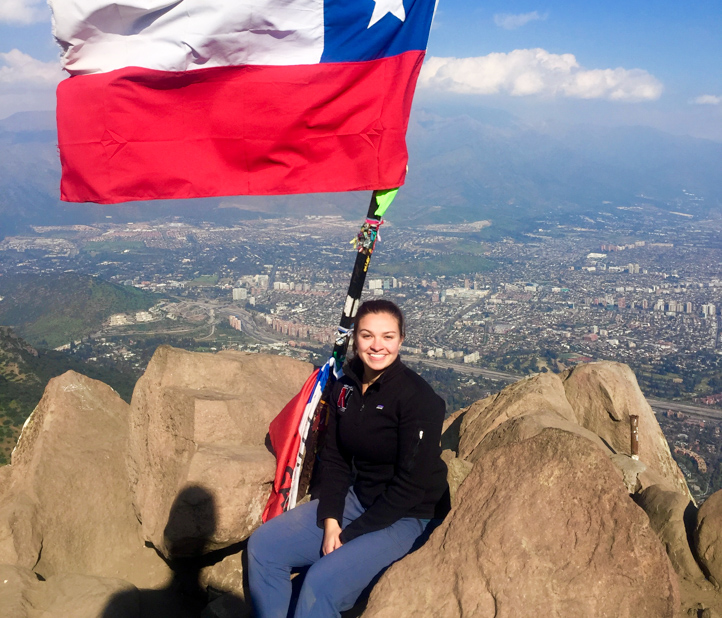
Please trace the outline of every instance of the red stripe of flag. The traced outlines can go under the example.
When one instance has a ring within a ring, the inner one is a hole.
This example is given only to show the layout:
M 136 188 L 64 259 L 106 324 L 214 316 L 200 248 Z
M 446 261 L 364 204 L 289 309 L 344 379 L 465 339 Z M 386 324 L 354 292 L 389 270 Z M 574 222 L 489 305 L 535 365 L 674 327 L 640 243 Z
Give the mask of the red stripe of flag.
M 284 66 L 241 66 L 213 68 L 174 73 L 132 67 L 104 73 L 71 77 L 58 85 L 58 135 L 63 171 L 61 194 L 63 201 L 110 203 L 139 200 L 251 194 L 260 195 L 395 188 L 404 183 L 407 159 L 405 136 L 414 89 L 425 52 L 413 51 L 396 56 L 363 62 Z

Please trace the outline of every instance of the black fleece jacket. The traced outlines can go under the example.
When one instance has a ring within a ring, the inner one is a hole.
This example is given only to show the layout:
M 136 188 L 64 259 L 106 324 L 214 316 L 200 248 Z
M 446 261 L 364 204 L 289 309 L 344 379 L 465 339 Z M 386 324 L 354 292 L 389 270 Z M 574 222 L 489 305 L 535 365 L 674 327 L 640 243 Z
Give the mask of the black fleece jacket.
M 318 492 L 319 501 L 317 523 L 322 528 L 325 518 L 335 518 L 341 525 L 346 495 L 351 483 L 360 502 L 367 510 L 343 530 L 340 539 L 345 543 L 363 534 L 385 528 L 404 517 L 431 518 L 438 516 L 437 503 L 448 496 L 447 469 L 441 457 L 440 436 L 445 414 L 445 403 L 421 377 L 407 367 L 397 358 L 362 396 L 361 377 L 364 368 L 358 358 L 344 365 L 344 376 L 334 385 L 329 403 L 329 417 L 325 445 L 320 454 L 321 465 Z

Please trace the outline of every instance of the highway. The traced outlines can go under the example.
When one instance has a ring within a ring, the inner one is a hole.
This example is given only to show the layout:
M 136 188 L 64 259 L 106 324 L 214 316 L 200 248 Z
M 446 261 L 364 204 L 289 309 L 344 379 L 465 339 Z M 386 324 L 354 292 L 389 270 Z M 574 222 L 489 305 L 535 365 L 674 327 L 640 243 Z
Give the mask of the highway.
M 455 362 L 409 355 L 404 355 L 404 361 L 408 364 L 420 364 L 443 369 L 451 369 L 461 374 L 481 376 L 490 379 L 504 381 L 510 383 L 518 381 L 524 377 L 511 373 L 460 364 Z M 654 398 L 646 398 L 650 406 L 658 410 L 669 410 L 678 411 L 691 416 L 722 421 L 722 410 L 700 405 L 662 400 Z

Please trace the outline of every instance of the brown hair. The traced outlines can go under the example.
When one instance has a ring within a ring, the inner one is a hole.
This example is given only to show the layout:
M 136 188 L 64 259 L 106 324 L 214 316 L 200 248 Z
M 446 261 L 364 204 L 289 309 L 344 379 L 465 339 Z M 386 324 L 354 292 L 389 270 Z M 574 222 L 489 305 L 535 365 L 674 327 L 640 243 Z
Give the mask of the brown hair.
M 355 343 L 357 331 L 356 328 L 363 317 L 369 314 L 378 314 L 385 313 L 389 314 L 395 318 L 397 322 L 402 340 L 405 336 L 405 321 L 403 313 L 395 303 L 385 299 L 375 299 L 366 301 L 362 303 L 358 310 L 354 320 L 353 348 L 355 352 Z

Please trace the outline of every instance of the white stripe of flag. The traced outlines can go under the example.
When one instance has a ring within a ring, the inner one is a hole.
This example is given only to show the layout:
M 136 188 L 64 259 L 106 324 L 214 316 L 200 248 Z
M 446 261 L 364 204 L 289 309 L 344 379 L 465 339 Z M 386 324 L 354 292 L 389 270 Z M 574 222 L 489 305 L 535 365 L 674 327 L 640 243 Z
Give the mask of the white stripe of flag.
M 73 75 L 100 73 L 131 66 L 168 71 L 179 71 L 222 66 L 254 65 L 281 66 L 319 63 L 324 47 L 324 0 L 126 0 L 112 4 L 107 0 L 48 0 L 54 15 L 54 34 L 63 48 L 62 60 L 64 68 Z

